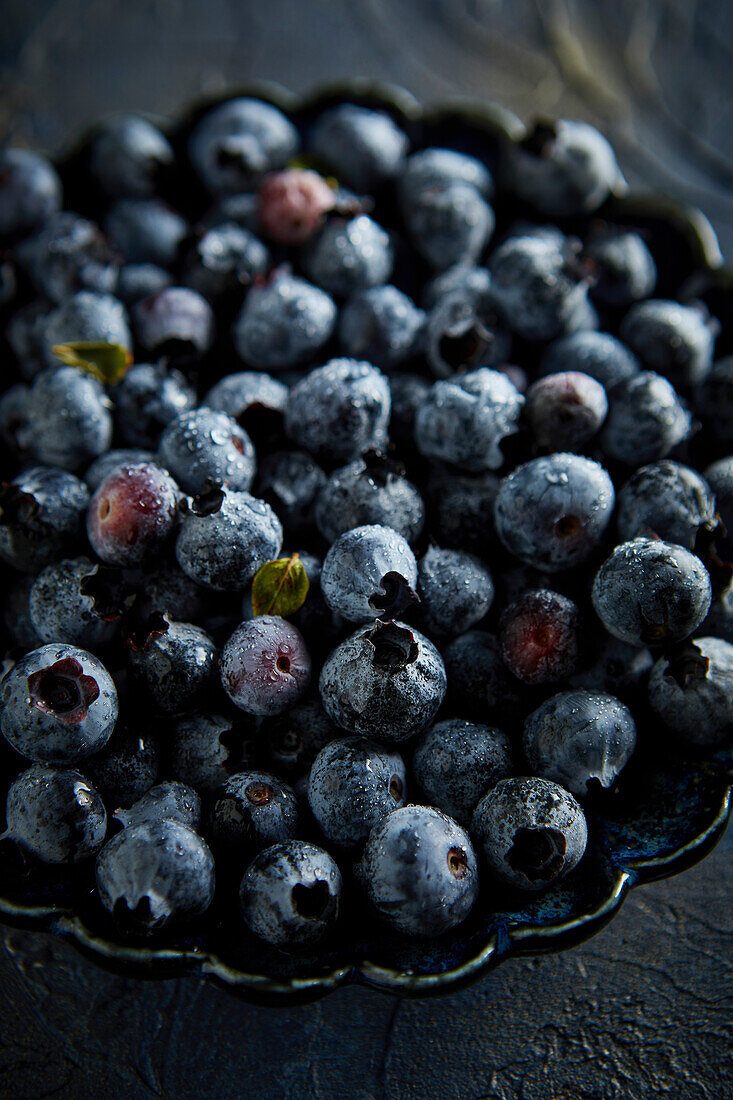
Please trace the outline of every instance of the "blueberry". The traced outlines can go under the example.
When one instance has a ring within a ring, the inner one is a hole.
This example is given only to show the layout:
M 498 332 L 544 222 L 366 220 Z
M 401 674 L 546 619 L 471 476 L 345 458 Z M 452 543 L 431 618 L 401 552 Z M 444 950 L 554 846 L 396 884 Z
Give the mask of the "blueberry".
M 241 97 L 226 101 L 212 108 L 198 121 L 189 138 L 188 152 L 193 165 L 205 186 L 213 195 L 226 195 L 252 189 L 264 173 L 284 166 L 298 150 L 298 132 L 279 109 L 269 104 L 252 98 Z
M 309 240 L 322 225 L 326 214 L 334 207 L 336 200 L 334 190 L 316 171 L 298 168 L 289 168 L 265 177 L 260 185 L 258 204 L 258 219 L 260 228 L 266 236 L 279 243 L 299 246 Z
M 180 414 L 168 423 L 161 436 L 159 444 L 160 461 L 170 472 L 184 491 L 194 494 L 201 492 L 211 478 L 220 480 L 225 486 L 237 491 L 245 491 L 250 488 L 254 474 L 255 454 L 251 439 L 232 417 L 204 406 Z
M 6 449 L 15 456 L 25 459 L 29 457 L 32 447 L 32 434 L 27 430 L 31 415 L 30 387 L 16 382 L 0 398 L 0 440 Z
M 688 744 L 705 747 L 714 746 L 728 741 L 733 733 L 733 645 L 728 641 L 714 637 L 697 637 L 674 656 L 660 657 L 652 670 L 649 682 L 649 701 L 653 711 L 662 721 L 667 729 L 671 730 Z
M 214 676 L 217 653 L 216 646 L 208 633 L 194 624 L 177 622 L 157 611 L 140 628 L 127 633 L 128 665 L 133 681 L 141 685 L 160 710 L 169 713 L 179 713 L 195 707 L 211 686 Z
M 126 466 L 155 463 L 157 458 L 154 452 L 147 450 L 135 448 L 121 448 L 107 451 L 102 454 L 91 463 L 85 472 L 84 480 L 90 492 L 94 493 L 108 476 Z
M 404 763 L 398 754 L 362 737 L 334 740 L 320 751 L 311 767 L 308 784 L 308 798 L 312 813 L 327 840 L 341 847 L 354 847 L 366 840 L 372 828 L 392 810 L 405 803 L 406 777 Z
M 415 600 L 414 591 L 417 581 L 417 562 L 405 539 L 391 528 L 374 524 L 355 528 L 340 536 L 330 547 L 323 564 L 320 580 L 322 592 L 330 608 L 351 622 L 360 622 L 381 615 L 392 619 Z
M 199 358 L 209 350 L 214 340 L 214 315 L 210 305 L 203 296 L 188 287 L 173 286 L 166 288 L 135 303 L 132 310 L 133 322 L 138 342 L 146 355 L 156 358 L 164 356 L 175 359 L 184 360 Z
M 30 415 L 26 428 L 29 445 L 37 462 L 70 470 L 76 470 L 107 450 L 112 440 L 113 423 L 109 408 L 109 401 L 102 386 L 96 379 L 74 367 L 50 368 L 39 375 L 34 382 L 29 400 Z
M 580 799 L 596 788 L 608 789 L 612 786 L 632 755 L 636 744 L 636 727 L 631 713 L 625 705 L 610 694 L 583 690 L 558 693 L 544 702 L 528 717 L 524 728 L 522 744 L 529 765 L 536 774 L 560 784 Z
M 104 225 L 109 241 L 126 263 L 151 263 L 163 267 L 171 267 L 177 258 L 181 244 L 189 230 L 185 219 L 158 198 L 123 198 L 112 205 L 107 214 Z
M 583 254 L 585 261 L 590 263 L 594 279 L 590 292 L 593 299 L 602 305 L 612 308 L 625 308 L 642 299 L 649 297 L 655 289 L 657 278 L 656 264 L 647 246 L 639 233 L 601 222 L 601 228 L 592 231 L 584 245 Z
M 333 721 L 349 732 L 363 735 L 388 744 L 404 741 L 426 728 L 433 720 L 443 700 L 446 689 L 446 674 L 442 659 L 434 645 L 421 633 L 403 624 L 378 622 L 371 626 L 363 626 L 338 646 L 326 659 L 321 672 L 319 688 L 324 708 Z
M 332 473 L 318 495 L 315 507 L 315 520 L 321 535 L 331 543 L 351 529 L 368 525 L 378 525 L 391 528 L 411 544 L 419 538 L 424 523 L 424 505 L 419 491 L 404 477 L 404 471 L 399 464 L 375 451 L 368 451 L 363 458 Z
M 619 383 L 627 381 L 640 373 L 640 365 L 634 355 L 616 338 L 605 332 L 584 331 L 572 333 L 553 341 L 542 356 L 539 373 L 544 376 L 565 372 L 579 372 L 597 380 L 609 394 Z
M 510 675 L 502 658 L 500 643 L 494 635 L 483 629 L 467 632 L 452 640 L 445 649 L 444 656 L 448 685 L 453 703 L 464 711 L 478 718 L 488 717 L 499 722 L 513 719 L 519 706 L 519 685 Z
M 636 645 L 671 643 L 683 640 L 703 622 L 711 603 L 711 586 L 709 576 L 701 560 L 682 547 L 656 539 L 637 538 L 617 546 L 595 575 L 592 593 L 593 606 L 607 631 L 615 637 Z
M 194 829 L 198 828 L 201 817 L 201 798 L 196 791 L 180 782 L 174 781 L 165 781 L 149 789 L 127 809 L 118 809 L 114 816 L 125 829 L 142 825 L 154 826 L 166 821 L 175 821 Z
M 425 319 L 423 311 L 417 308 L 409 297 L 393 286 L 385 285 L 373 287 L 356 293 L 347 301 L 340 313 L 339 328 L 339 338 L 342 349 L 346 355 L 364 359 L 385 370 L 393 369 L 417 351 Z
M 547 683 L 563 679 L 573 672 L 578 662 L 578 608 L 574 602 L 559 593 L 544 589 L 525 592 L 505 610 L 501 622 L 501 639 L 502 655 L 508 668 L 518 679 L 531 684 Z
M 392 373 L 389 377 L 389 383 L 391 399 L 391 416 L 389 426 L 389 438 L 397 445 L 411 446 L 413 437 L 414 421 L 417 409 L 424 399 L 430 387 L 430 382 L 415 373 Z
M 654 660 L 649 650 L 630 644 L 605 633 L 597 650 L 586 654 L 586 661 L 581 668 L 568 678 L 568 683 L 574 688 L 599 692 L 606 691 L 626 701 L 635 699 L 653 664 Z
M 511 348 L 511 338 L 507 327 L 492 300 L 490 294 L 465 296 L 458 292 L 443 295 L 428 315 L 425 337 L 425 354 L 433 373 L 440 378 L 449 378 L 455 374 L 483 367 L 497 368 L 506 362 Z
M 298 445 L 311 452 L 317 459 L 340 464 L 352 461 L 371 448 L 378 449 L 385 444 L 390 414 L 390 392 L 388 380 L 379 370 L 369 364 L 349 359 L 333 359 L 323 366 L 312 371 L 291 389 L 285 411 L 286 432 Z
M 483 554 L 494 533 L 493 518 L 494 503 L 500 482 L 499 477 L 490 471 L 479 474 L 460 473 L 437 466 L 430 473 L 427 485 L 427 496 L 430 507 L 430 530 L 441 544 L 457 549 L 466 549 Z
M 690 414 L 680 401 L 672 385 L 660 375 L 650 372 L 644 372 L 619 384 L 610 395 L 610 408 L 600 439 L 601 448 L 608 458 L 634 467 L 666 457 L 670 451 L 690 435 L 692 424 Z
M 97 225 L 73 213 L 62 211 L 51 215 L 37 234 L 22 242 L 16 251 L 19 264 L 26 271 L 38 292 L 55 304 L 59 304 L 78 291 L 87 290 L 101 294 L 114 293 L 119 262 Z
M 717 525 L 715 498 L 711 489 L 702 477 L 690 468 L 668 460 L 642 467 L 634 473 L 619 492 L 617 502 L 617 527 L 620 541 L 625 542 L 638 536 L 655 535 L 668 542 L 680 544 L 690 550 L 694 550 L 699 536 L 705 532 L 711 533 Z
M 286 710 L 303 696 L 310 682 L 311 660 L 302 635 L 293 625 L 278 616 L 264 615 L 240 624 L 223 647 L 220 659 L 220 674 L 224 689 L 236 706 L 250 714 L 261 715 L 274 715 Z
M 484 198 L 492 198 L 494 186 L 491 174 L 484 164 L 476 158 L 454 150 L 430 147 L 412 154 L 407 160 L 398 181 L 399 193 L 403 206 L 407 207 L 420 194 L 435 188 L 444 188 L 454 184 L 463 184 L 471 187 Z
M 255 746 L 252 738 L 253 730 L 242 719 L 235 721 L 220 714 L 209 713 L 195 714 L 179 717 L 167 739 L 167 754 L 169 771 L 176 779 L 193 787 L 204 794 L 211 794 L 226 781 L 232 773 L 251 766 L 255 757 Z
M 119 300 L 111 295 L 80 291 L 65 301 L 48 314 L 43 331 L 44 353 L 49 366 L 58 366 L 58 360 L 52 349 L 57 345 L 73 342 L 101 342 L 118 344 L 129 351 L 133 346 L 125 308 Z
M 342 885 L 341 875 L 337 865 L 328 853 L 314 845 L 299 839 L 273 845 L 257 855 L 244 874 L 240 889 L 240 906 L 245 923 L 254 934 L 269 944 L 290 950 L 319 942 L 331 932 L 338 918 Z
M 163 365 L 137 364 L 130 368 L 115 388 L 115 423 L 122 441 L 128 447 L 148 448 L 153 450 L 157 447 L 161 433 L 171 420 L 193 408 L 196 402 L 195 391 L 180 372 L 166 369 Z
M 728 542 L 733 536 L 733 456 L 723 458 L 709 466 L 704 472 L 705 481 L 714 494 L 717 511 L 728 533 Z
M 676 388 L 685 389 L 696 385 L 703 381 L 712 367 L 715 336 L 719 326 L 710 317 L 704 307 L 697 305 L 683 305 L 677 302 L 659 299 L 641 302 L 630 307 L 620 326 L 619 335 L 637 356 L 645 369 L 665 376 Z
M 139 800 L 156 782 L 160 765 L 160 746 L 154 735 L 141 724 L 135 715 L 129 722 L 118 722 L 112 737 L 103 750 L 85 761 L 84 770 L 109 807 L 128 807 Z
M 413 757 L 413 768 L 416 779 L 430 803 L 465 826 L 469 826 L 474 809 L 486 791 L 512 771 L 512 754 L 509 740 L 506 734 L 497 728 L 454 718 L 437 723 L 420 738 Z
M 266 755 L 274 771 L 301 774 L 310 767 L 320 750 L 327 744 L 339 736 L 339 731 L 324 711 L 318 696 L 304 699 L 280 715 L 264 719 L 259 730 Z
M 513 886 L 530 891 L 543 890 L 569 873 L 581 860 L 587 845 L 587 825 L 582 809 L 574 797 L 560 785 L 543 778 L 521 777 L 501 780 L 483 799 L 474 812 L 471 832 L 489 867 L 497 877 Z
M 702 421 L 707 439 L 711 441 L 719 451 L 727 454 L 733 451 L 733 354 L 717 361 L 697 391 L 694 409 Z
M 361 877 L 369 900 L 383 919 L 395 930 L 414 936 L 434 937 L 450 930 L 465 920 L 477 898 L 479 881 L 476 857 L 469 836 L 454 820 L 432 807 L 410 805 L 395 810 L 371 830 L 361 862 Z
M 344 185 L 360 192 L 369 192 L 397 174 L 402 166 L 408 146 L 408 138 L 386 113 L 353 104 L 341 103 L 323 112 L 312 126 L 308 142 L 310 152 L 325 163 Z
M 254 285 L 249 291 L 234 326 L 234 342 L 238 355 L 250 367 L 268 370 L 279 370 L 293 366 L 315 355 L 331 336 L 336 322 L 336 306 L 327 293 L 303 279 L 281 268 L 266 282 Z
M 64 765 L 76 763 L 100 750 L 111 737 L 118 714 L 117 692 L 111 676 L 95 656 L 75 646 L 57 643 L 43 646 L 26 654 L 7 672 L 0 685 L 0 696 L 3 706 L 0 716 L 0 728 L 5 739 L 18 753 L 36 762 Z
M 157 610 L 175 620 L 186 622 L 195 622 L 202 616 L 205 594 L 195 582 L 173 564 L 166 562 L 158 570 L 145 569 L 144 590 L 138 590 L 135 599 L 135 611 L 143 620 Z
M 8 791 L 6 809 L 7 835 L 41 861 L 52 864 L 76 863 L 94 854 L 104 842 L 107 822 L 105 807 L 93 786 L 78 771 L 53 768 L 35 764 L 16 778 Z
M 608 474 L 598 463 L 574 454 L 555 454 L 522 464 L 502 480 L 496 499 L 494 513 L 497 534 L 508 550 L 520 560 L 547 572 L 556 572 L 571 568 L 587 560 L 600 544 L 612 515 L 615 499 L 613 484 Z
M 47 302 L 34 300 L 16 310 L 7 321 L 5 329 L 5 338 L 16 360 L 19 373 L 25 380 L 30 381 L 47 366 L 45 332 L 46 324 L 51 308 Z
M 392 272 L 393 262 L 393 250 L 389 234 L 376 222 L 363 213 L 349 219 L 335 217 L 328 221 L 320 232 L 306 248 L 302 258 L 305 274 L 311 281 L 331 295 L 345 297 L 358 291 L 388 282 Z
M 267 374 L 253 371 L 245 371 L 227 375 L 214 384 L 201 402 L 212 409 L 228 413 L 251 435 L 266 442 L 279 437 L 282 427 L 282 418 L 289 390 L 283 383 Z
M 213 844 L 228 858 L 238 859 L 266 848 L 273 844 L 289 840 L 297 834 L 299 826 L 298 804 L 292 788 L 268 773 L 259 771 L 243 771 L 230 776 L 219 789 L 211 808 L 208 826 Z
M 596 128 L 585 122 L 561 119 L 553 122 L 539 120 L 521 141 L 510 146 L 507 164 L 508 181 L 517 196 L 542 214 L 553 217 L 575 216 L 594 212 L 623 181 L 612 147 Z
M 7 633 L 12 643 L 19 649 L 24 652 L 40 647 L 44 643 L 37 633 L 30 615 L 30 593 L 36 578 L 31 575 L 20 577 L 9 586 L 3 602 L 4 613 L 3 618 Z
M 425 310 L 432 310 L 446 297 L 456 295 L 465 303 L 488 298 L 492 279 L 489 272 L 485 267 L 478 267 L 469 262 L 464 261 L 447 268 L 432 278 L 423 289 L 422 302 Z
M 418 578 L 417 589 L 420 599 L 419 617 L 421 625 L 433 637 L 452 636 L 465 632 L 480 621 L 488 611 L 493 601 L 494 587 L 490 573 L 480 559 L 464 551 L 431 546 L 418 562 Z
M 417 249 L 434 269 L 442 271 L 458 263 L 477 261 L 492 236 L 495 226 L 495 216 L 492 208 L 472 184 L 456 181 L 440 185 L 435 185 L 413 192 L 409 201 L 403 207 L 406 226 Z
M 84 556 L 52 563 L 38 574 L 30 591 L 29 606 L 30 618 L 42 643 L 65 643 L 86 648 L 96 649 L 110 643 L 117 631 L 117 622 L 97 613 L 93 589 L 100 567 Z
M 527 234 L 509 238 L 494 251 L 489 262 L 491 277 L 491 295 L 510 326 L 517 334 L 529 340 L 547 341 L 577 330 L 595 327 L 588 311 L 588 276 L 578 263 L 574 243 L 569 239 L 559 240 L 537 234 Z
M 87 513 L 87 532 L 91 546 L 103 562 L 129 567 L 151 559 L 162 551 L 172 538 L 178 523 L 179 490 L 177 484 L 167 472 L 153 462 L 134 465 L 125 465 L 107 475 L 92 496 Z
M 247 494 L 215 488 L 201 494 L 185 507 L 175 548 L 176 558 L 183 572 L 199 584 L 222 591 L 243 589 L 266 562 L 277 558 L 280 552 L 283 534 L 280 522 L 268 504 Z
M 97 891 L 102 904 L 113 916 L 121 931 L 143 935 L 156 934 L 171 925 L 198 916 L 206 911 L 212 902 L 214 893 L 214 861 L 208 846 L 191 828 L 177 821 L 167 820 L 152 824 L 140 824 L 124 829 L 105 845 L 97 858 L 96 877 Z
M 0 486 L 0 558 L 8 564 L 23 571 L 35 573 L 79 546 L 84 528 L 84 518 L 89 499 L 89 492 L 84 483 L 68 472 L 47 466 L 34 466 L 25 470 L 8 483 Z
M 134 115 L 121 115 L 105 120 L 91 142 L 89 166 L 91 173 L 105 194 L 111 198 L 148 198 L 154 195 L 163 172 L 173 164 L 174 154 L 170 144 L 158 128 L 144 118 Z
M 211 300 L 232 295 L 251 285 L 258 277 L 264 275 L 270 261 L 269 250 L 254 234 L 232 222 L 225 223 L 206 229 L 183 259 L 183 283 Z
M 569 371 L 552 374 L 533 383 L 528 390 L 526 401 L 526 416 L 537 444 L 552 451 L 579 450 L 598 433 L 608 412 L 608 401 L 604 387 L 588 375 Z
M 117 279 L 115 291 L 117 297 L 129 308 L 145 298 L 155 295 L 173 285 L 173 277 L 168 271 L 152 263 L 126 263 L 120 267 Z
M 524 399 L 507 377 L 496 371 L 482 368 L 449 380 L 438 381 L 433 385 L 416 412 L 414 434 L 418 450 L 427 457 L 451 463 L 463 470 L 476 473 L 489 469 L 498 469 L 505 461 L 500 445 L 506 437 L 516 432 Z
M 277 451 L 265 456 L 259 466 L 256 487 L 257 493 L 273 507 L 291 538 L 312 532 L 314 525 L 314 510 L 316 498 L 327 482 L 326 474 L 307 453 L 299 451 Z
M 34 151 L 18 148 L 6 148 L 0 154 L 0 237 L 7 238 L 22 237 L 37 230 L 60 208 L 62 200 L 62 186 L 56 171 L 47 159 Z

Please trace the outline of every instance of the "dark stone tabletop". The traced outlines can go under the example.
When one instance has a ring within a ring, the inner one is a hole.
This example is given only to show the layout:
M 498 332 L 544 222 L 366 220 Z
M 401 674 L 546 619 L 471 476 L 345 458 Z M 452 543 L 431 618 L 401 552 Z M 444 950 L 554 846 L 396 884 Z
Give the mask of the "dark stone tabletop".
M 306 1100 L 311 1097 L 345 1100 L 607 1100 L 667 1097 L 677 1100 L 724 1100 L 733 1096 L 732 1018 L 733 998 L 733 833 L 730 829 L 710 857 L 682 875 L 632 892 L 617 918 L 594 939 L 561 955 L 510 961 L 468 991 L 431 1001 L 402 1001 L 360 988 L 345 989 L 316 1004 L 293 1008 L 255 1008 L 195 979 L 147 983 L 110 976 L 48 936 L 5 930 L 0 936 L 0 1096 L 34 1100 L 44 1097 L 197 1100 Z M 733 3 L 713 0 L 265 0 L 4 0 L 0 41 L 0 136 L 53 149 L 98 115 L 122 108 L 172 113 L 198 95 L 257 79 L 274 79 L 299 92 L 327 80 L 360 75 L 399 83 L 432 102 L 459 93 L 492 97 L 525 118 L 537 112 L 587 118 L 611 136 L 630 182 L 672 193 L 702 208 L 713 222 L 728 257 L 733 251 Z

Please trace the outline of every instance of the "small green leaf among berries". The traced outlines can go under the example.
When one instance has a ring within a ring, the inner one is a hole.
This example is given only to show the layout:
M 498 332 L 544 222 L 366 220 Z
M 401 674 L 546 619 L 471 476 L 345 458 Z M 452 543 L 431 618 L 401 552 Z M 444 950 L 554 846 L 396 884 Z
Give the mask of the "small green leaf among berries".
M 53 346 L 53 352 L 64 364 L 80 367 L 105 384 L 110 385 L 120 381 L 134 360 L 131 353 L 120 344 L 97 341 L 77 341 Z
M 252 584 L 252 604 L 254 615 L 274 615 L 285 617 L 294 613 L 304 604 L 309 587 L 309 582 L 305 568 L 298 554 L 294 553 L 290 558 L 277 559 L 266 563 L 257 571 Z

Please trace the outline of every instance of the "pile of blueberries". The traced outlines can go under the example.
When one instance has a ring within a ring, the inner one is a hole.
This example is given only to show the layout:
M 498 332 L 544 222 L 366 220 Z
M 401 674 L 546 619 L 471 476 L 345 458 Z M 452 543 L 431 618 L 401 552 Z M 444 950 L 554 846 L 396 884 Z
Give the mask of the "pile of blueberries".
M 238 911 L 241 932 L 288 951 L 320 942 L 366 909 L 399 933 L 420 937 L 444 934 L 503 891 L 542 891 L 576 868 L 592 836 L 592 807 L 623 792 L 623 771 L 652 726 L 669 752 L 719 746 L 733 733 L 733 598 L 727 561 L 733 524 L 733 357 L 714 356 L 720 323 L 693 294 L 659 297 L 659 258 L 645 234 L 608 214 L 623 184 L 612 148 L 592 126 L 574 121 L 540 122 L 493 165 L 467 151 L 421 142 L 385 110 L 342 101 L 294 122 L 272 104 L 242 96 L 208 107 L 170 136 L 140 116 L 105 121 L 61 166 L 20 147 L 0 153 L 0 305 L 4 323 L 0 551 L 6 578 L 0 720 L 7 817 L 2 842 L 30 875 L 80 875 L 101 917 L 129 937 L 149 936 Z M 310 584 L 304 604 L 286 617 L 253 611 L 251 582 L 262 566 L 298 554 Z M 130 360 L 121 377 L 104 382 L 84 364 L 93 347 Z

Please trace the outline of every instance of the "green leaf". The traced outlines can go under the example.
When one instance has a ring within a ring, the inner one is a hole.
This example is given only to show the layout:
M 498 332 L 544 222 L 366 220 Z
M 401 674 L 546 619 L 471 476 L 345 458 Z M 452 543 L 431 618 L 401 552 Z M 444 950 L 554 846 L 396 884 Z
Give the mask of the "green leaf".
M 252 584 L 252 606 L 255 617 L 266 614 L 285 617 L 297 611 L 304 603 L 309 587 L 309 582 L 305 568 L 297 553 L 290 557 L 267 562 L 257 571 Z
M 128 350 L 119 344 L 102 341 L 80 341 L 55 345 L 52 351 L 65 364 L 79 367 L 91 374 L 105 384 L 114 384 L 120 381 L 133 361 L 132 356 Z

